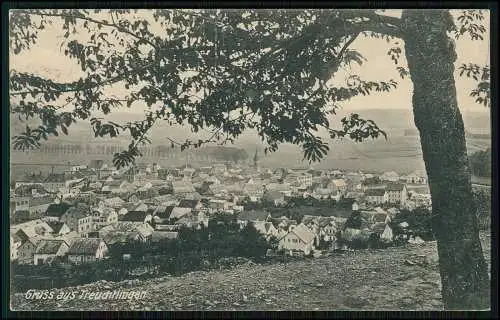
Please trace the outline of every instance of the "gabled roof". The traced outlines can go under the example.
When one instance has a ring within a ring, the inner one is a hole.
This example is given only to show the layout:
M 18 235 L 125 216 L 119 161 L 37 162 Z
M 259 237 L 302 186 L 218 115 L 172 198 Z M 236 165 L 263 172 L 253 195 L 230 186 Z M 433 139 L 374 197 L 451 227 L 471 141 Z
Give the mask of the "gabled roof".
M 97 250 L 99 246 L 103 240 L 99 238 L 80 238 L 78 239 L 74 239 L 68 251 L 69 256 L 70 255 L 95 255 Z
M 182 199 L 177 206 L 178 207 L 185 208 L 189 208 L 193 209 L 198 205 L 199 201 L 198 200 Z
M 382 189 L 369 189 L 365 191 L 365 195 L 368 196 L 384 196 L 386 190 Z
M 31 196 L 32 194 L 32 190 L 36 189 L 39 194 L 43 194 L 47 193 L 47 190 L 40 184 L 24 184 L 26 185 L 22 185 L 15 189 L 14 193 L 18 196 Z
M 40 254 L 56 254 L 59 250 L 61 246 L 65 243 L 63 240 L 42 240 L 38 245 L 35 251 L 35 253 Z
M 188 215 L 192 212 L 192 209 L 190 208 L 182 208 L 177 206 L 173 208 L 169 218 L 172 219 L 179 219 Z
M 65 213 L 68 211 L 71 206 L 67 203 L 66 202 L 62 202 L 58 204 L 54 203 L 50 204 L 46 211 L 45 210 L 45 215 L 48 216 L 60 217 Z
M 49 233 L 54 232 L 48 223 L 37 218 L 37 220 L 33 220 L 19 224 L 11 226 L 11 233 L 17 233 L 23 240 L 23 242 L 27 238 L 31 238 L 42 235 L 45 233 Z
M 313 232 L 303 224 L 302 223 L 293 228 L 290 232 L 295 234 L 296 235 L 302 240 L 306 243 L 311 243 L 309 242 L 313 241 L 315 236 Z
M 161 207 L 158 209 L 154 215 L 160 218 L 161 219 L 168 219 L 170 216 L 175 206 L 164 206 L 166 207 Z
M 129 211 L 124 215 L 122 216 L 120 220 L 123 221 L 139 222 L 143 222 L 150 213 L 142 211 Z
M 53 232 L 54 233 L 58 233 L 65 224 L 64 222 L 54 221 L 47 221 L 47 224 L 52 228 Z
M 79 219 L 84 218 L 91 215 L 90 209 L 87 205 L 79 203 L 77 206 L 72 206 L 61 216 L 67 219 Z

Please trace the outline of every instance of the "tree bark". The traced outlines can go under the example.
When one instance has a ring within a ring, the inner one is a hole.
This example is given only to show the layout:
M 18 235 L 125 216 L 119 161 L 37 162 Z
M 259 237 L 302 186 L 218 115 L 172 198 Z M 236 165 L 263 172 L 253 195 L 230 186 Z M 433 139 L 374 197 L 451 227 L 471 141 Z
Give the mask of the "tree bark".
M 407 61 L 413 85 L 413 107 L 415 123 L 420 133 L 421 145 L 427 172 L 432 201 L 432 219 L 433 229 L 437 242 L 443 301 L 446 309 L 453 310 L 490 309 L 489 284 L 489 276 L 479 237 L 478 223 L 473 199 L 469 165 L 467 154 L 463 120 L 457 104 L 456 89 L 454 77 L 456 54 L 453 40 L 448 37 L 447 32 L 454 23 L 448 10 L 404 10 L 402 16 L 402 26 Z

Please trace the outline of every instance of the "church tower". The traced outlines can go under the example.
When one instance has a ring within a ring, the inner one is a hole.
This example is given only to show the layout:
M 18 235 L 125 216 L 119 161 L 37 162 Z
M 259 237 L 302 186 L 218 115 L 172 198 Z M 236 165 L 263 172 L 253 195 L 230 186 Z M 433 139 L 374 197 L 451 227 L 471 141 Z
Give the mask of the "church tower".
M 258 150 L 256 149 L 253 159 L 253 165 L 255 169 L 259 169 L 259 163 Z

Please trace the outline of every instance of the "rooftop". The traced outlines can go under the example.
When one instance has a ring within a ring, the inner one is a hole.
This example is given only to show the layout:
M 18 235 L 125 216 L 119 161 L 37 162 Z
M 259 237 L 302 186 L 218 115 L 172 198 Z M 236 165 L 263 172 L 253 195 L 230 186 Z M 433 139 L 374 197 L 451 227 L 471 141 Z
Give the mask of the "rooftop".
M 73 241 L 69 249 L 68 254 L 77 255 L 94 255 L 99 247 L 99 246 L 103 240 L 99 238 L 81 238 L 73 240 Z
M 40 254 L 56 254 L 59 250 L 61 246 L 61 245 L 65 243 L 63 240 L 42 240 L 38 245 L 36 249 L 35 253 Z

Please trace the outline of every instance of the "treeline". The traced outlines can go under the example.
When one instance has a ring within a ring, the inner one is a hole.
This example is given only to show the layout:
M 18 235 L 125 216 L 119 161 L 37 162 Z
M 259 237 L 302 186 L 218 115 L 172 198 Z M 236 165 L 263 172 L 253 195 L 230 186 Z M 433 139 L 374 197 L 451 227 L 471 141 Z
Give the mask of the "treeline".
M 235 147 L 219 146 L 209 146 L 204 149 L 207 154 L 214 158 L 218 161 L 229 161 L 237 163 L 248 159 L 248 154 L 245 149 Z

